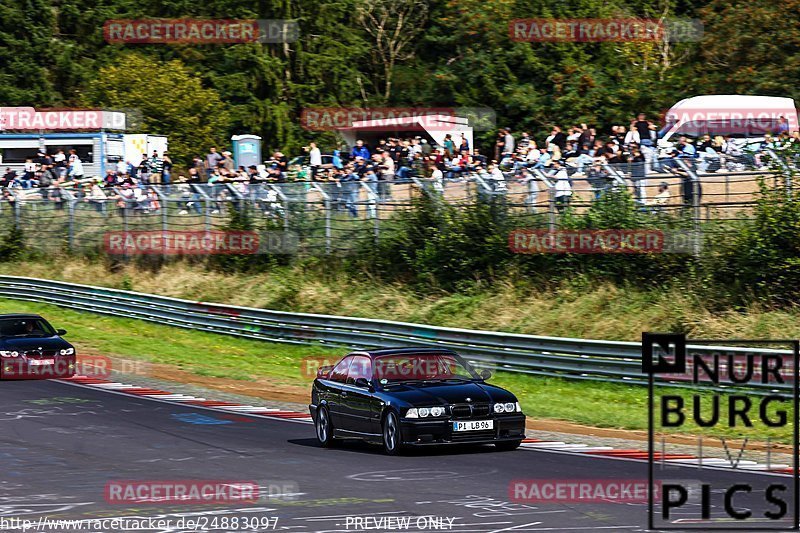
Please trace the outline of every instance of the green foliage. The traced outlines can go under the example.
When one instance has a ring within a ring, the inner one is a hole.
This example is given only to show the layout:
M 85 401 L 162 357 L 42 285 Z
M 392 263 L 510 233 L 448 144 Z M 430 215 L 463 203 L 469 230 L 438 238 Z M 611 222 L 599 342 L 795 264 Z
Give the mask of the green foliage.
M 0 242 L 0 261 L 11 261 L 18 260 L 23 257 L 26 252 L 25 235 L 22 228 L 16 224 L 10 224 Z
M 138 54 L 132 53 L 121 56 L 114 64 L 101 68 L 96 79 L 88 84 L 84 96 L 89 105 L 137 110 L 142 116 L 138 131 L 169 136 L 170 151 L 175 162 L 189 163 L 193 155 L 204 154 L 208 147 L 225 145 L 230 121 L 229 112 L 216 91 L 203 87 L 199 79 L 179 60 L 161 61 Z
M 798 1 L 733 3 L 720 0 L 659 1 L 653 0 L 577 0 L 568 4 L 498 0 L 488 3 L 478 0 L 431 0 L 417 37 L 389 72 L 394 84 L 387 101 L 384 88 L 387 74 L 373 59 L 378 44 L 356 17 L 363 0 L 266 0 L 256 4 L 240 0 L 214 0 L 209 2 L 106 0 L 92 3 L 81 0 L 24 0 L 0 4 L 0 95 L 4 105 L 63 106 L 93 105 L 138 108 L 144 112 L 142 129 L 170 135 L 177 162 L 237 133 L 257 133 L 265 139 L 265 148 L 295 153 L 312 137 L 322 141 L 326 150 L 333 148 L 336 137 L 302 129 L 298 120 L 303 108 L 315 106 L 377 106 L 388 105 L 493 107 L 501 125 L 529 131 L 539 140 L 552 124 L 586 123 L 604 129 L 612 123 L 626 123 L 634 112 L 645 111 L 652 118 L 680 99 L 700 92 L 785 95 L 795 97 L 798 59 Z M 300 25 L 299 41 L 287 45 L 252 43 L 225 45 L 108 45 L 103 38 L 103 24 L 110 19 L 162 18 L 293 19 Z M 570 18 L 631 17 L 699 18 L 705 27 L 705 37 L 697 43 L 528 43 L 511 40 L 508 21 L 519 18 L 554 17 Z M 484 132 L 477 142 L 491 152 L 494 132 Z M 394 5 L 412 3 L 416 0 L 395 0 Z

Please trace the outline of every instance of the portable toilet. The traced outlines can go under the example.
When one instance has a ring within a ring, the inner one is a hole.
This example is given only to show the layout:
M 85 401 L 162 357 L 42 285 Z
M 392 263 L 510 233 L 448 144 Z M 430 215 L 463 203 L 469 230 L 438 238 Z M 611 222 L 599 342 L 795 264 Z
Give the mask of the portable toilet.
M 248 167 L 252 165 L 258 165 L 262 164 L 261 155 L 261 137 L 256 135 L 246 134 L 244 135 L 236 135 L 231 138 L 233 149 L 233 155 L 235 164 L 237 168 L 241 166 Z

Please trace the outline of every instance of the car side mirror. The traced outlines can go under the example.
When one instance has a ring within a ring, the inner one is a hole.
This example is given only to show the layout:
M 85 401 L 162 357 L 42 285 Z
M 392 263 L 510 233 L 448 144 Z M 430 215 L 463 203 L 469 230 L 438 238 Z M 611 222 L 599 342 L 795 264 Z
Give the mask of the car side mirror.
M 370 383 L 366 378 L 362 377 L 355 379 L 354 385 L 357 387 L 364 388 L 371 388 L 371 384 Z
M 482 369 L 481 371 L 480 369 L 479 375 L 482 380 L 487 380 L 491 378 L 492 374 L 490 370 L 486 369 Z
M 57 335 L 62 336 L 67 334 L 67 331 L 64 329 L 57 329 L 56 332 Z

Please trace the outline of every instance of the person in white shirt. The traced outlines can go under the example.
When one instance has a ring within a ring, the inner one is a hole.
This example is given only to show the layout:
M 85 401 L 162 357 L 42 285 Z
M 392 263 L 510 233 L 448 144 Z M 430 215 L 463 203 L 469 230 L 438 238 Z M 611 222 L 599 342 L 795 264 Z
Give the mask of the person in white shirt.
M 432 184 L 434 190 L 439 193 L 443 193 L 444 187 L 443 172 L 438 167 L 434 166 L 432 172 L 431 176 Z
M 322 156 L 320 150 L 314 142 L 310 142 L 309 145 L 309 163 L 311 170 L 311 176 L 312 180 L 315 179 L 318 168 L 322 166 Z
M 75 149 L 70 150 L 69 163 L 69 168 L 68 175 L 74 180 L 81 180 L 84 176 L 84 171 L 82 163 Z
M 567 171 L 561 165 L 558 161 L 553 161 L 555 184 L 555 192 L 556 208 L 562 214 L 569 206 L 573 192 Z
M 636 143 L 637 145 L 641 144 L 640 135 L 636 128 L 634 124 L 631 124 L 628 132 L 627 132 L 623 142 L 625 146 L 629 146 L 633 143 Z

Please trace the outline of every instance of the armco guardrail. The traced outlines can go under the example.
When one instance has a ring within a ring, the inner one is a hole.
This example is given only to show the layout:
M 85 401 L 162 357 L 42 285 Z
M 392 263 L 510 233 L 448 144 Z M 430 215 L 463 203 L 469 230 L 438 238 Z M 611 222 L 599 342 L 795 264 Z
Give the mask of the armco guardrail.
M 432 346 L 450 348 L 462 353 L 471 361 L 500 370 L 526 374 L 645 385 L 647 381 L 641 370 L 641 343 L 549 337 L 443 327 L 383 320 L 276 311 L 192 301 L 149 294 L 25 277 L 0 276 L 0 297 L 53 304 L 65 308 L 143 320 L 191 329 L 267 341 L 298 344 L 317 344 L 355 348 L 410 346 Z M 691 346 L 692 351 L 709 353 L 722 351 L 745 354 L 752 349 L 712 346 Z M 790 356 L 792 351 L 758 348 L 759 353 L 775 353 Z

